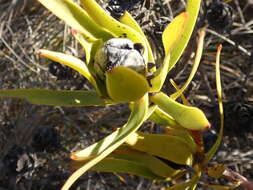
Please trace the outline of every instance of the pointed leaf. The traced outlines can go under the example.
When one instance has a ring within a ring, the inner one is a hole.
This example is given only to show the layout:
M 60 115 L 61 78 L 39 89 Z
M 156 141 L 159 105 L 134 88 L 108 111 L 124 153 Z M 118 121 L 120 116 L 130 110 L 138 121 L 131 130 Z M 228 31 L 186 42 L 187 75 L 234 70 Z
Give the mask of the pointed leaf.
M 122 159 L 112 158 L 106 158 L 106 159 L 96 165 L 91 169 L 94 170 L 101 171 L 114 172 L 127 173 L 145 177 L 147 178 L 159 180 L 164 180 L 165 178 L 154 173 L 148 168 L 142 164 L 137 162 Z
M 149 170 L 149 174 L 151 170 L 152 174 L 158 175 L 156 176 L 152 176 L 157 178 L 152 179 L 159 179 L 168 180 L 172 177 L 177 174 L 179 170 L 176 170 L 168 166 L 168 165 L 157 158 L 149 154 L 129 148 L 128 146 L 122 145 L 107 157 L 92 168 L 90 169 L 93 170 L 97 170 L 101 171 L 101 170 L 105 169 L 110 172 L 123 172 L 143 176 L 143 174 L 141 173 L 133 173 L 131 167 L 124 167 L 123 165 L 119 167 L 114 167 L 113 162 L 109 162 L 108 159 L 112 160 L 115 159 L 120 162 L 121 161 L 127 161 L 133 163 L 132 168 L 136 166 L 139 167 L 139 166 L 143 167 L 144 171 L 145 171 Z M 77 161 L 70 165 L 75 168 L 79 168 L 87 162 L 88 161 Z M 106 166 L 104 166 L 104 161 L 106 160 L 108 161 Z M 151 178 L 152 177 L 147 175 L 143 177 L 147 177 Z M 99 168 L 97 167 L 99 164 Z
M 165 189 L 167 190 L 190 190 L 190 185 L 191 187 L 192 183 L 193 182 L 189 181 L 184 183 L 179 183 L 168 188 Z
M 182 36 L 183 32 L 185 31 L 185 27 L 188 21 L 188 17 L 189 17 L 187 12 L 183 12 L 174 18 L 170 24 L 166 27 L 162 35 L 162 40 L 165 52 L 165 56 L 169 55 L 171 50 L 174 48 L 178 41 Z
M 169 160 L 178 164 L 187 165 L 191 165 L 193 160 L 193 151 L 187 144 L 184 139 L 180 138 L 180 137 L 161 134 L 147 134 L 139 132 L 135 132 L 137 133 L 134 133 L 127 139 L 126 144 L 130 146 L 132 148 L 153 155 Z
M 159 159 L 151 155 L 141 151 L 135 150 L 126 145 L 122 145 L 122 146 L 115 150 L 111 156 L 111 157 L 133 161 L 142 165 L 143 165 L 148 168 L 154 173 L 159 176 L 165 177 L 168 180 L 179 172 L 176 170 L 172 168 L 165 163 Z
M 96 155 L 96 151 L 98 153 L 95 157 L 79 169 L 73 173 L 63 186 L 62 190 L 68 190 L 75 181 L 88 170 L 102 160 L 126 141 L 127 138 L 139 128 L 144 121 L 148 108 L 148 97 L 147 93 L 144 97 L 139 100 L 135 102 L 134 107 L 131 114 L 129 119 L 126 125 L 117 131 L 116 132 L 116 137 L 113 139 L 104 139 L 110 142 L 104 142 L 109 145 L 107 146 L 103 146 L 103 139 L 102 142 L 101 140 L 99 145 L 104 147 L 102 148 L 101 148 L 97 146 L 90 152 Z M 89 153 L 90 151 L 89 146 L 88 149 Z
M 167 55 L 162 66 L 157 70 L 156 70 L 154 74 L 154 79 L 153 77 L 150 81 L 151 85 L 150 92 L 159 92 L 161 89 L 164 83 L 168 72 L 170 56 L 168 55 Z
M 134 42 L 135 43 L 140 43 L 143 45 L 144 49 L 144 57 L 147 62 L 148 58 L 148 48 L 146 44 L 145 40 L 140 33 L 136 31 L 132 28 L 127 25 L 121 23 L 112 17 L 101 7 L 99 5 L 95 0 L 80 0 L 81 3 L 86 12 L 101 26 L 109 30 L 110 32 L 114 34 L 115 37 L 122 38 L 127 38 Z
M 95 22 L 83 9 L 71 0 L 49 0 L 51 1 L 45 0 L 40 0 L 38 1 L 42 4 L 54 14 L 74 29 L 79 31 L 89 38 L 89 40 L 93 41 L 97 38 L 108 39 L 112 37 L 112 35 L 97 24 Z
M 91 57 L 91 55 L 90 54 L 92 49 L 93 43 L 87 41 L 83 35 L 84 34 L 77 32 L 79 31 L 73 30 L 72 29 L 72 34 L 75 38 L 81 45 L 83 48 L 85 53 L 86 63 L 88 65 L 90 61 Z
M 217 179 L 221 177 L 223 174 L 226 168 L 223 164 L 215 164 L 215 165 L 209 168 L 207 168 L 207 172 L 209 176 Z
M 188 21 L 185 27 L 182 37 L 177 41 L 177 45 L 172 49 L 171 54 L 170 65 L 169 70 L 171 70 L 177 62 L 181 56 L 189 41 L 195 25 L 198 15 L 200 7 L 201 1 L 202 0 L 187 0 L 187 6 L 186 11 L 188 14 Z
M 93 158 L 94 158 L 103 152 L 112 144 L 119 134 L 120 132 L 120 128 L 118 128 L 118 129 L 106 137 L 99 141 L 95 143 L 80 151 L 72 152 L 70 158 L 77 161 L 85 161 L 90 160 Z
M 166 190 L 194 190 L 196 187 L 199 179 L 201 175 L 201 173 L 199 172 L 193 176 L 189 181 L 182 183 L 176 183 L 178 184 L 171 186 L 173 187 L 166 188 Z
M 166 126 L 177 127 L 181 127 L 172 117 L 163 111 L 158 107 L 156 109 L 150 117 L 149 120 L 150 120 L 161 125 Z
M 182 92 L 180 96 L 181 96 L 182 101 L 184 105 L 190 105 L 188 101 L 184 95 L 183 92 Z M 180 90 L 179 86 L 177 85 L 173 79 L 170 79 L 170 82 L 174 88 L 178 91 Z M 172 98 L 171 95 L 170 97 Z
M 56 62 L 58 62 L 72 68 L 73 69 L 77 71 L 90 81 L 93 86 L 97 89 L 98 88 L 96 82 L 96 81 L 90 72 L 85 63 L 81 60 L 71 55 L 66 54 L 58 52 L 51 51 L 42 49 L 40 50 L 39 51 L 39 55 L 42 56 L 46 57 Z
M 7 97 L 20 98 L 24 99 L 33 104 L 45 105 L 58 106 L 87 106 L 102 105 L 106 105 L 106 102 L 100 98 L 98 94 L 94 91 L 77 91 L 59 90 L 55 90 L 35 89 L 20 89 L 16 90 L 0 90 L 0 97 Z
M 222 140 L 224 127 L 224 115 L 223 111 L 222 96 L 222 90 L 220 74 L 220 56 L 222 48 L 222 45 L 219 45 L 217 49 L 216 62 L 216 86 L 217 90 L 218 100 L 220 115 L 220 128 L 219 132 L 218 137 L 215 143 L 211 149 L 207 154 L 206 152 L 206 158 L 204 163 L 207 164 L 211 160 L 218 149 Z
M 96 156 L 104 151 L 117 137 L 119 133 L 120 128 L 118 128 L 118 129 L 103 139 L 91 145 L 83 150 L 71 153 L 71 159 L 80 161 L 83 160 L 88 160 L 95 157 Z M 144 119 L 145 121 L 155 110 L 156 106 L 150 106 L 148 110 Z M 135 104 L 136 103 L 131 103 L 131 111 L 133 111 Z M 122 126 L 125 127 L 125 126 L 126 125 Z
M 198 46 L 196 54 L 194 63 L 193 64 L 192 70 L 187 80 L 180 90 L 176 90 L 178 91 L 170 96 L 170 97 L 175 100 L 181 95 L 188 86 L 192 80 L 196 73 L 201 60 L 203 49 L 205 33 L 205 28 L 202 28 L 199 32 L 199 37 Z
M 95 55 L 96 51 L 98 47 L 103 41 L 101 39 L 91 42 L 87 41 L 85 35 L 75 30 L 72 30 L 72 34 L 81 45 L 83 48 L 85 52 L 86 64 L 88 65 L 91 61 Z
M 136 175 L 151 179 L 159 180 L 163 180 L 166 178 L 157 175 L 150 170 L 150 169 L 146 167 L 142 164 L 137 162 L 121 159 L 114 158 L 110 157 L 107 157 L 100 162 L 98 163 L 89 170 L 92 170 L 104 172 L 108 172 L 125 173 Z M 72 164 L 72 167 L 76 169 L 77 169 L 83 166 L 86 163 L 83 161 L 79 162 L 76 162 Z
M 119 66 L 107 72 L 106 73 L 106 85 L 107 91 L 109 95 L 112 99 L 113 100 L 120 102 L 129 102 L 134 101 L 140 98 L 146 93 L 148 92 L 149 86 L 147 80 L 140 74 L 129 68 L 121 66 Z
M 170 98 L 165 94 L 160 92 L 150 97 L 150 100 L 157 105 L 165 112 L 167 113 L 174 118 L 176 122 L 180 124 L 181 126 L 191 130 L 205 130 L 209 128 L 210 128 L 210 124 L 202 110 L 199 109 L 195 107 L 189 106 L 184 105 L 177 102 L 171 98 Z
M 134 29 L 141 34 L 141 35 L 145 41 L 146 45 L 148 49 L 148 62 L 150 62 L 154 63 L 155 61 L 154 59 L 152 50 L 148 41 L 144 33 L 139 25 L 136 21 L 129 13 L 130 12 L 125 11 L 122 17 L 119 18 L 120 22 L 129 26 Z
M 165 134 L 170 135 L 177 136 L 181 138 L 186 142 L 193 152 L 195 152 L 197 150 L 197 146 L 192 136 L 187 129 L 178 127 L 175 128 L 175 127 L 166 126 L 165 129 Z

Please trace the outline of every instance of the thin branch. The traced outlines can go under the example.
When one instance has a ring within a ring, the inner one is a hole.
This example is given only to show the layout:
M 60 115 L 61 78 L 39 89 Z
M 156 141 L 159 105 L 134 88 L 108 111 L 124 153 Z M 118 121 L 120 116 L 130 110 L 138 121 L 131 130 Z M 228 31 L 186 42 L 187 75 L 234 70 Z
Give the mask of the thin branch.
M 220 34 L 210 29 L 206 29 L 206 31 L 218 37 L 232 45 L 238 48 L 238 50 L 239 50 L 248 56 L 252 55 L 251 54 L 249 51 L 240 45 L 237 45 L 235 42 L 228 38 L 223 35 Z
M 253 190 L 253 183 L 243 176 L 236 172 L 231 170 L 232 169 L 226 169 L 223 174 L 225 176 L 231 181 L 234 182 L 239 182 L 241 187 L 245 189 L 246 190 Z

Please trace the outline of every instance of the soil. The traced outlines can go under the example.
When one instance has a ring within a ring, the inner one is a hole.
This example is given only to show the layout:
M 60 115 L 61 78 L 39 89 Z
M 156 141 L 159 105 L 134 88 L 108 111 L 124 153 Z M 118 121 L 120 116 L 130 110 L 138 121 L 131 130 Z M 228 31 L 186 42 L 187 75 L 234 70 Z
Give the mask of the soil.
M 204 25 L 209 24 L 205 40 L 204 51 L 200 67 L 193 81 L 185 93 L 187 98 L 191 104 L 203 109 L 212 124 L 213 134 L 219 129 L 219 115 L 215 83 L 215 70 L 214 66 L 217 46 L 222 43 L 223 47 L 221 58 L 221 70 L 224 101 L 225 125 L 225 132 L 223 142 L 211 164 L 222 163 L 250 180 L 253 179 L 253 57 L 253 0 L 228 0 L 227 4 L 232 7 L 233 17 L 225 17 L 231 14 L 225 11 L 214 21 L 206 21 L 207 13 L 210 9 L 211 0 L 207 0 L 202 5 L 200 16 L 191 40 L 185 52 L 176 67 L 169 73 L 167 82 L 162 90 L 169 94 L 175 92 L 169 82 L 171 78 L 178 84 L 183 84 L 190 72 L 196 48 L 197 30 Z M 75 108 L 40 106 L 30 104 L 23 100 L 13 99 L 0 99 L 0 190 L 53 190 L 60 189 L 64 182 L 72 172 L 68 166 L 69 161 L 69 153 L 84 148 L 109 134 L 116 128 L 121 126 L 126 122 L 130 112 L 125 104 L 103 107 L 93 107 Z M 92 87 L 77 72 L 67 69 L 40 57 L 35 53 L 41 48 L 59 51 L 67 52 L 82 58 L 84 54 L 71 35 L 70 28 L 66 26 L 37 2 L 33 0 L 0 0 L 0 89 L 39 88 L 53 89 L 88 90 Z M 114 0 L 107 9 L 115 12 L 114 17 L 120 16 L 122 10 L 127 9 L 136 19 L 148 37 L 156 51 L 156 57 L 159 61 L 163 55 L 161 37 L 163 29 L 174 17 L 184 10 L 185 0 L 177 0 L 128 0 L 128 4 Z M 71 189 L 104 190 L 110 189 L 147 190 L 166 189 L 172 183 L 159 183 L 139 177 L 123 174 L 114 174 L 90 171 L 79 179 Z M 147 121 L 141 130 L 155 131 L 159 130 L 159 126 Z M 207 135 L 206 146 L 210 146 L 214 138 Z M 222 185 L 226 181 L 221 179 L 220 181 L 213 181 Z M 105 8 L 108 3 L 99 1 Z M 200 185 L 197 189 L 204 189 Z M 226 24 L 222 24 L 225 18 Z M 202 181 L 206 181 L 205 176 Z

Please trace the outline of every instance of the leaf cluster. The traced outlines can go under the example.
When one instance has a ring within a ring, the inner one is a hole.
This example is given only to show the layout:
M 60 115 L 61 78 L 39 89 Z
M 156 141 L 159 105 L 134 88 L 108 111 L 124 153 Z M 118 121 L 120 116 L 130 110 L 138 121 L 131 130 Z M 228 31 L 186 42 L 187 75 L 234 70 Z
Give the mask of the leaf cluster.
M 86 56 L 85 62 L 71 55 L 47 50 L 40 50 L 38 54 L 67 66 L 77 71 L 87 79 L 95 89 L 91 91 L 60 91 L 40 89 L 26 89 L 0 90 L 0 97 L 9 97 L 22 98 L 33 104 L 57 106 L 103 106 L 120 103 L 128 103 L 131 110 L 131 114 L 126 124 L 119 128 L 103 139 L 80 151 L 72 153 L 70 157 L 73 161 L 70 166 L 76 170 L 66 182 L 62 189 L 69 189 L 74 182 L 88 170 L 125 173 L 133 174 L 146 177 L 157 181 L 178 179 L 189 172 L 189 168 L 194 171 L 189 181 L 174 186 L 168 189 L 195 189 L 199 179 L 219 146 L 223 131 L 223 117 L 218 139 L 209 152 L 205 152 L 202 132 L 209 129 L 210 125 L 203 111 L 198 108 L 190 106 L 183 94 L 184 90 L 188 87 L 196 72 L 202 55 L 205 32 L 205 28 L 200 29 L 198 45 L 192 70 L 186 82 L 180 88 L 171 80 L 177 92 L 169 96 L 160 91 L 168 73 L 176 64 L 188 43 L 198 16 L 201 0 L 188 0 L 186 10 L 175 18 L 165 29 L 162 36 L 162 41 L 165 52 L 162 66 L 157 69 L 151 46 L 140 27 L 130 14 L 126 12 L 117 20 L 112 17 L 94 0 L 80 0 L 81 7 L 71 0 L 38 0 L 42 4 L 72 28 L 72 34 L 83 48 Z M 153 68 L 146 67 L 147 72 L 141 73 L 123 65 L 118 66 L 109 70 L 104 70 L 105 80 L 101 80 L 95 66 L 97 53 L 103 49 L 105 43 L 114 38 L 118 39 L 127 38 L 135 44 L 140 44 L 143 48 L 142 56 L 146 64 L 153 63 Z M 161 124 L 166 132 L 162 134 L 152 134 L 142 133 L 138 131 L 142 124 L 148 120 Z M 221 116 L 223 116 L 219 66 L 219 59 L 221 47 L 218 48 L 216 70 L 218 98 L 220 105 Z M 176 101 L 179 97 L 183 100 L 183 104 Z M 217 176 L 215 172 L 208 172 Z

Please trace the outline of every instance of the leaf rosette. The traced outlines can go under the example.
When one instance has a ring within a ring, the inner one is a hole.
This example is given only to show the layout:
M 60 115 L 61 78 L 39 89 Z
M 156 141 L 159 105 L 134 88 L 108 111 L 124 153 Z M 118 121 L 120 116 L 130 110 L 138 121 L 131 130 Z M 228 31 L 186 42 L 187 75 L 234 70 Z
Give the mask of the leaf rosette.
M 198 151 L 198 145 L 190 132 L 208 129 L 210 125 L 203 112 L 199 109 L 188 105 L 184 105 L 176 101 L 190 83 L 198 67 L 203 48 L 204 32 L 199 35 L 198 49 L 192 71 L 188 79 L 184 85 L 169 97 L 165 94 L 160 92 L 168 73 L 176 64 L 183 52 L 191 36 L 199 11 L 201 0 L 187 0 L 186 11 L 175 17 L 162 33 L 162 41 L 165 52 L 165 56 L 160 67 L 157 68 L 150 44 L 138 24 L 127 11 L 117 20 L 112 17 L 94 0 L 80 0 L 81 6 L 70 0 L 38 0 L 43 5 L 72 28 L 72 34 L 81 45 L 87 58 L 83 61 L 74 56 L 63 53 L 43 49 L 39 51 L 40 55 L 65 65 L 77 71 L 87 79 L 93 86 L 95 90 L 89 91 L 61 91 L 37 89 L 0 90 L 0 97 L 10 97 L 23 98 L 34 104 L 64 106 L 102 106 L 120 103 L 129 103 L 131 114 L 126 124 L 101 140 L 80 151 L 71 154 L 71 159 L 75 161 L 71 164 L 72 168 L 77 169 L 66 182 L 62 189 L 69 189 L 74 182 L 84 173 L 88 170 L 93 170 L 113 172 L 123 172 L 142 176 L 157 180 L 170 180 L 184 174 L 187 167 L 193 167 L 197 163 L 194 159 Z M 137 131 L 144 122 L 149 119 L 163 125 L 169 130 L 171 134 L 144 134 Z M 194 187 L 200 174 L 198 171 L 188 183 L 179 184 L 180 188 L 191 185 Z M 206 159 L 208 161 L 215 151 L 214 149 Z

